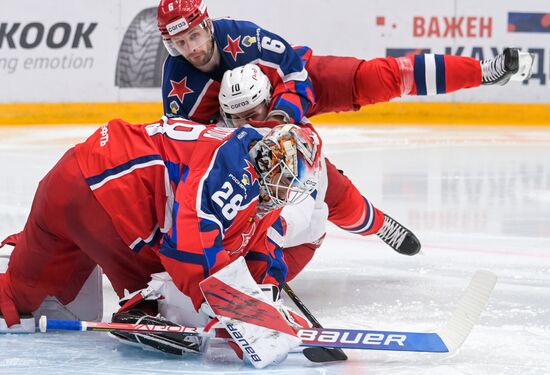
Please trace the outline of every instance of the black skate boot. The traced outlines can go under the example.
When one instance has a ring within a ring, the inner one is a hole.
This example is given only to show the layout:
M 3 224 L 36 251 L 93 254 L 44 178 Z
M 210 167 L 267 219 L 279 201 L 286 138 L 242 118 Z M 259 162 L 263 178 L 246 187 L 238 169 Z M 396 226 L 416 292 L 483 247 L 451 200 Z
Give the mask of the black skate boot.
M 502 53 L 491 59 L 483 60 L 481 61 L 482 73 L 482 85 L 504 85 L 512 79 L 520 81 L 528 79 L 532 73 L 532 66 L 534 61 L 534 57 L 531 53 L 523 52 L 516 48 L 506 48 Z
M 412 232 L 390 217 L 384 213 L 384 224 L 376 234 L 380 238 L 397 252 L 402 254 L 411 256 L 416 254 L 421 250 L 421 245 L 418 239 Z

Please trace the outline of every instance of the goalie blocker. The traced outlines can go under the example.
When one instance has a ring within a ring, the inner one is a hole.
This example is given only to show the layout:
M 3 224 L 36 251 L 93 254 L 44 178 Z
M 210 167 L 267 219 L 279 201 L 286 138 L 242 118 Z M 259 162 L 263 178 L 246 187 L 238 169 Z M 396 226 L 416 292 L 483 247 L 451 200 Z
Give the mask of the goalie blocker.
M 219 321 L 226 329 L 230 336 L 243 352 L 244 358 L 256 368 L 263 368 L 271 364 L 282 362 L 287 356 L 288 352 L 302 343 L 287 317 L 282 306 L 278 306 L 261 290 L 248 271 L 244 258 L 241 257 L 224 268 L 201 282 L 200 288 L 208 304 Z

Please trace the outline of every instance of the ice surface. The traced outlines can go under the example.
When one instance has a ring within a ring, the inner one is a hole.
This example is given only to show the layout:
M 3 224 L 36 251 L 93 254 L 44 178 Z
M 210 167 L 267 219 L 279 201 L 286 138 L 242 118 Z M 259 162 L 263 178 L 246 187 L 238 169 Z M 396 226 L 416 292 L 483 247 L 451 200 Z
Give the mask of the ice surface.
M 299 354 L 293 354 L 281 365 L 260 371 L 269 374 L 548 374 L 550 370 L 550 132 L 543 128 L 415 127 L 370 126 L 366 127 L 320 128 L 329 158 L 353 180 L 366 197 L 379 208 L 415 231 L 423 245 L 422 254 L 412 257 L 400 256 L 375 237 L 360 238 L 331 227 L 324 243 L 309 266 L 292 284 L 296 292 L 323 325 L 330 327 L 366 328 L 411 331 L 432 331 L 444 324 L 451 314 L 475 270 L 486 269 L 496 273 L 499 278 L 487 309 L 460 351 L 454 356 L 430 354 L 348 350 L 349 360 L 343 363 L 325 365 L 311 364 Z M 225 347 L 214 347 L 204 356 L 183 359 L 124 346 L 101 333 L 49 333 L 32 335 L 0 335 L 0 374 L 62 373 L 117 374 L 215 373 L 234 374 L 258 371 L 244 365 Z M 38 180 L 49 170 L 68 147 L 92 133 L 93 127 L 0 127 L 0 238 L 22 229 Z M 105 295 L 106 319 L 115 308 L 115 296 L 106 282 Z M 0 266 L 5 266 L 9 250 L 1 249 Z

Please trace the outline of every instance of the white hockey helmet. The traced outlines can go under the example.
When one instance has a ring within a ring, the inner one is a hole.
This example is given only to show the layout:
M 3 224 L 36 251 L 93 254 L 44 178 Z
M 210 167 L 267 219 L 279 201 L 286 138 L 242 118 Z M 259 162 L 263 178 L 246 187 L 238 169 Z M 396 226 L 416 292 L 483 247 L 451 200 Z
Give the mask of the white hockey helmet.
M 298 204 L 305 199 L 316 189 L 321 171 L 320 152 L 320 141 L 317 135 L 312 129 L 289 124 L 285 124 L 274 127 L 260 140 L 252 147 L 249 153 L 259 177 L 261 202 L 259 207 L 264 211 L 269 211 L 288 205 Z
M 257 65 L 251 64 L 247 64 L 225 72 L 222 79 L 219 94 L 220 111 L 225 123 L 229 127 L 235 127 L 231 120 L 232 116 L 252 109 L 261 104 L 269 105 L 271 98 L 271 94 L 272 86 L 268 78 Z

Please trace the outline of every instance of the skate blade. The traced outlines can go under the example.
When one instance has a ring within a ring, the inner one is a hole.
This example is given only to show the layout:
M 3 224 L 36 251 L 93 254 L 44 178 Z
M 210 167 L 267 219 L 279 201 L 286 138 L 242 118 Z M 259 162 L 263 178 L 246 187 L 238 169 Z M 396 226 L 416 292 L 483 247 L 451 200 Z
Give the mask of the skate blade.
M 518 66 L 519 64 L 518 72 L 513 75 L 510 79 L 512 81 L 524 81 L 530 78 L 533 72 L 532 71 L 534 60 L 535 55 L 531 53 L 525 52 L 519 52 L 519 61 Z

